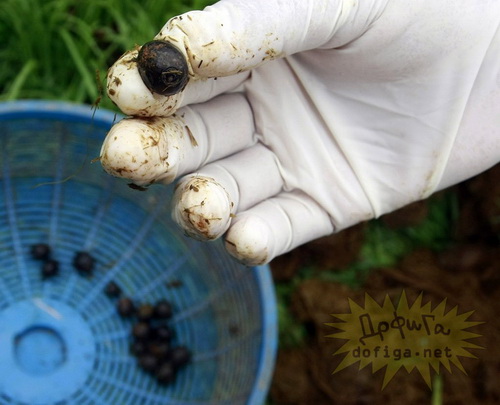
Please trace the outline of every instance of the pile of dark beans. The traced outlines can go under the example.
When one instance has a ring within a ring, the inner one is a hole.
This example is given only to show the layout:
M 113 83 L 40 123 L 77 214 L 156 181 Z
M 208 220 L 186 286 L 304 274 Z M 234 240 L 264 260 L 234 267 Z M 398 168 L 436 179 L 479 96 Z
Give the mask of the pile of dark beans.
M 55 276 L 59 274 L 59 262 L 52 258 L 52 254 L 50 246 L 46 244 L 40 243 L 32 246 L 30 253 L 33 258 L 42 262 L 41 271 L 41 275 L 43 279 L 47 279 Z
M 104 293 L 111 299 L 116 299 L 117 314 L 124 319 L 132 320 L 131 334 L 130 353 L 137 358 L 137 362 L 140 368 L 154 377 L 159 384 L 166 385 L 174 381 L 178 370 L 190 362 L 191 358 L 191 352 L 185 345 L 173 345 L 172 340 L 175 333 L 168 323 L 173 314 L 171 303 L 166 300 L 160 300 L 154 303 L 136 303 L 130 298 L 123 295 L 121 287 L 112 280 L 105 286 Z M 44 280 L 57 276 L 59 272 L 59 262 L 53 258 L 50 246 L 41 242 L 31 246 L 31 257 L 42 262 L 41 275 Z M 72 264 L 76 271 L 82 276 L 88 277 L 92 276 L 95 265 L 95 258 L 87 252 L 80 251 L 75 253 Z
M 178 370 L 190 362 L 191 356 L 190 350 L 185 345 L 172 345 L 174 332 L 168 324 L 168 320 L 173 316 L 172 305 L 166 300 L 160 300 L 154 303 L 146 303 L 136 304 L 131 298 L 123 296 L 120 287 L 112 280 L 105 288 L 105 293 L 112 298 L 117 298 L 116 306 L 118 314 L 123 318 L 133 319 L 131 331 L 132 340 L 130 346 L 130 351 L 132 355 L 136 356 L 139 367 L 146 372 L 154 376 L 159 383 L 164 385 L 172 383 L 175 379 Z

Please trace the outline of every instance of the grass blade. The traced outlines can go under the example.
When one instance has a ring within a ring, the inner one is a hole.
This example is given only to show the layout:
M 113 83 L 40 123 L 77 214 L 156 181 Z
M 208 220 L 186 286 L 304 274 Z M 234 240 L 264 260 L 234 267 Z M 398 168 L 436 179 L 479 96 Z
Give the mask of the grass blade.
M 22 88 L 30 74 L 31 74 L 36 67 L 37 64 L 35 60 L 29 59 L 23 67 L 10 86 L 5 96 L 5 100 L 9 101 L 14 100 L 18 98 Z
M 87 93 L 90 99 L 97 97 L 97 92 L 96 85 L 94 81 L 94 77 L 89 68 L 88 63 L 83 60 L 82 55 L 78 51 L 79 48 L 68 31 L 61 29 L 59 33 L 61 37 L 64 42 L 76 68 L 80 74 Z

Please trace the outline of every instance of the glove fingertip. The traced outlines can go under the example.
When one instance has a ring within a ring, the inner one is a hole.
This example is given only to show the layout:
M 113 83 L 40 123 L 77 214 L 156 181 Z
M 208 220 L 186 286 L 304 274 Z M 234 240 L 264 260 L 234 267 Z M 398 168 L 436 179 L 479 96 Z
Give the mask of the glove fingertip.
M 244 216 L 246 217 L 236 219 L 227 233 L 225 240 L 225 245 L 226 249 L 235 259 L 244 264 L 250 266 L 262 265 L 267 263 L 272 260 L 273 256 L 274 246 L 272 234 L 272 230 L 264 220 L 256 216 Z
M 205 241 L 217 239 L 227 230 L 231 221 L 231 211 L 235 205 L 231 203 L 230 198 L 227 192 L 221 185 L 211 178 L 200 176 L 191 176 L 179 184 L 173 198 L 173 203 L 172 216 L 174 220 L 184 231 L 188 235 L 198 240 Z

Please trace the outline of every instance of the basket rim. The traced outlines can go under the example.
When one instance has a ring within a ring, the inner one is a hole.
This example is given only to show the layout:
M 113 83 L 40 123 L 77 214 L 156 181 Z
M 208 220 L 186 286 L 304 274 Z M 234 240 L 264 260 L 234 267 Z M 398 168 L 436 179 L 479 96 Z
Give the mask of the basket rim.
M 34 118 L 54 118 L 65 121 L 76 122 L 87 122 L 91 121 L 96 125 L 110 128 L 111 125 L 124 117 L 122 114 L 106 109 L 97 109 L 89 104 L 74 103 L 66 101 L 40 100 L 19 100 L 0 102 L 0 121 L 5 121 L 17 118 L 21 118 L 27 115 Z
M 264 403 L 267 397 L 274 370 L 278 347 L 277 314 L 277 304 L 274 283 L 269 264 L 249 268 L 254 274 L 259 285 L 260 299 L 262 311 L 261 315 L 262 321 L 262 344 L 260 349 L 258 367 L 252 391 L 248 400 L 247 405 L 260 405 Z M 96 109 L 90 105 L 66 101 L 48 100 L 35 100 L 29 99 L 0 102 L 0 122 L 26 117 L 41 118 L 52 118 L 68 122 L 87 122 L 92 121 L 93 124 L 108 130 L 113 124 L 122 119 L 125 115 L 106 109 Z

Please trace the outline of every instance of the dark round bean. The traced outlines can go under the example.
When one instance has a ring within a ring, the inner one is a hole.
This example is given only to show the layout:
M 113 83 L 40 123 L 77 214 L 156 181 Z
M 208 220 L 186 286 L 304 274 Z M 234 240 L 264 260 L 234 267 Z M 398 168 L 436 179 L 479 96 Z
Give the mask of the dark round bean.
M 170 342 L 173 337 L 173 331 L 169 326 L 165 325 L 161 325 L 154 328 L 153 333 L 155 339 L 159 341 Z
M 117 309 L 120 316 L 125 317 L 130 317 L 134 315 L 135 313 L 135 306 L 132 300 L 129 298 L 124 297 L 117 301 Z
M 188 65 L 182 53 L 173 45 L 167 41 L 154 40 L 143 45 L 139 52 L 137 60 L 138 69 L 141 77 L 144 83 L 149 90 L 160 95 L 169 96 L 178 93 L 184 89 L 188 81 Z
M 175 378 L 176 373 L 175 372 L 175 367 L 169 362 L 165 362 L 160 365 L 155 374 L 157 381 L 161 384 L 169 384 L 173 382 Z
M 163 300 L 156 302 L 154 309 L 154 316 L 159 319 L 167 319 L 172 317 L 172 309 L 171 305 L 168 301 L 164 300 Z
M 167 342 L 153 341 L 148 344 L 148 352 L 154 355 L 157 359 L 161 359 L 166 358 L 168 354 L 169 356 L 170 350 L 170 346 Z
M 41 272 L 42 274 L 42 278 L 45 279 L 50 278 L 56 276 L 59 272 L 59 264 L 56 260 L 50 259 L 48 259 L 43 263 Z
M 77 252 L 73 259 L 73 265 L 77 271 L 83 274 L 91 274 L 94 268 L 95 264 L 95 259 L 87 252 Z
M 179 346 L 172 349 L 169 354 L 169 358 L 173 365 L 177 368 L 182 366 L 186 364 L 190 361 L 191 357 L 191 353 L 189 349 L 187 347 L 183 346 Z
M 139 366 L 145 371 L 149 372 L 153 372 L 156 370 L 159 363 L 158 359 L 153 355 L 148 353 L 146 353 L 139 356 L 138 359 Z
M 136 339 L 140 339 L 142 340 L 146 339 L 150 336 L 151 332 L 151 328 L 149 324 L 145 322 L 138 322 L 133 326 L 132 330 L 132 334 Z
M 30 252 L 32 257 L 37 260 L 48 260 L 50 257 L 51 251 L 50 246 L 44 243 L 39 243 L 31 246 Z
M 112 281 L 110 281 L 105 287 L 104 291 L 107 296 L 110 297 L 114 298 L 115 297 L 119 297 L 121 294 L 121 289 L 119 286 L 119 285 Z
M 137 314 L 136 312 L 137 318 L 141 321 L 148 321 L 152 319 L 154 315 L 154 307 L 150 304 L 143 304 L 138 307 L 137 312 Z

